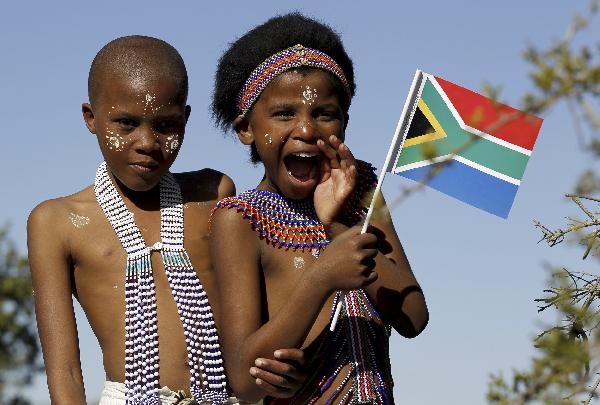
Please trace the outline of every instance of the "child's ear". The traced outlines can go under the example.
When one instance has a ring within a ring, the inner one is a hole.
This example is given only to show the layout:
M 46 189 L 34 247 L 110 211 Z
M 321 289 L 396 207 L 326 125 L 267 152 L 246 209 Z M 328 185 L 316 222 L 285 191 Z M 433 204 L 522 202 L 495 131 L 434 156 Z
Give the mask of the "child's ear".
M 191 106 L 187 105 L 186 104 L 185 111 L 185 118 L 186 124 L 188 120 L 191 112 Z
M 83 103 L 82 106 L 82 112 L 83 116 L 86 126 L 90 132 L 94 134 L 96 133 L 95 124 L 95 118 L 91 105 L 88 103 Z
M 249 121 L 246 117 L 239 115 L 233 122 L 233 126 L 241 142 L 246 145 L 251 145 L 254 141 L 254 136 Z

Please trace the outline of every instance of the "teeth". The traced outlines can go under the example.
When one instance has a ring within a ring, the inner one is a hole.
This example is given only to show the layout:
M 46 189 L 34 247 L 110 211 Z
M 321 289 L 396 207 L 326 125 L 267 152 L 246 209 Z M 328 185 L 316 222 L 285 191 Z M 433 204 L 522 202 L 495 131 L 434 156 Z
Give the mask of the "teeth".
M 318 155 L 315 153 L 299 152 L 301 153 L 294 153 L 293 155 L 298 157 L 307 158 L 313 157 Z

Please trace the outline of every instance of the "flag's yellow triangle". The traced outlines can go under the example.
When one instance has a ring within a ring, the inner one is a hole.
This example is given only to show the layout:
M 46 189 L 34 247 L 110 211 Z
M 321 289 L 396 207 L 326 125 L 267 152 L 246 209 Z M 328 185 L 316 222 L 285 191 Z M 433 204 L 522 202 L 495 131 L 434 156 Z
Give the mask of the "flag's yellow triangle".
M 447 137 L 446 133 L 423 99 L 420 99 L 418 103 L 417 110 L 409 128 L 409 133 L 404 142 L 404 148 Z M 429 125 L 422 126 L 425 123 L 418 123 L 414 121 L 418 119 L 422 120 L 424 117 Z M 419 115 L 419 110 L 421 114 Z

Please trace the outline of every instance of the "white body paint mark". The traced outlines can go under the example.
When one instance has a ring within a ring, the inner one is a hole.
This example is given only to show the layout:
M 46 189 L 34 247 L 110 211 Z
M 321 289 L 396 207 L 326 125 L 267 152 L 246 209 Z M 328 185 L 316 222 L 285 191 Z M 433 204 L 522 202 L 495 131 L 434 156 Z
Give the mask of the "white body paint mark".
M 294 265 L 296 269 L 299 269 L 304 267 L 305 262 L 303 257 L 297 257 L 299 256 L 295 257 L 294 258 Z
M 107 141 L 107 147 L 111 150 L 115 151 L 120 152 L 124 150 L 126 146 L 126 142 L 124 138 L 118 133 L 111 130 L 107 128 L 106 130 L 108 134 L 105 136 Z
M 76 214 L 72 212 L 69 214 L 69 218 L 71 222 L 75 227 L 79 229 L 89 224 L 90 220 L 89 217 L 84 216 Z
M 180 145 L 180 136 L 177 134 L 172 134 L 174 135 L 169 135 L 166 140 L 165 147 L 165 152 L 169 154 L 171 154 L 177 151 Z
M 308 86 L 305 86 L 305 87 L 302 92 L 302 97 L 305 99 L 301 101 L 304 103 L 302 104 L 306 104 L 310 105 L 314 102 L 317 97 L 317 89 L 312 89 Z

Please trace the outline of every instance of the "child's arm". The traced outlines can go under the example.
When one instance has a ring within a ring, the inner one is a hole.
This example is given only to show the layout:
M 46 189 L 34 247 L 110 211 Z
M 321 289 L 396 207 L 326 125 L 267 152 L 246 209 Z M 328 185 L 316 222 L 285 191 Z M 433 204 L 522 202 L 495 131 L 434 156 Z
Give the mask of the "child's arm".
M 374 233 L 378 239 L 378 254 L 375 258 L 376 265 L 375 270 L 378 274 L 378 280 L 365 288 L 382 318 L 391 324 L 402 336 L 410 338 L 415 337 L 421 333 L 427 325 L 429 317 L 424 295 L 413 273 L 393 224 L 391 217 L 382 195 L 382 205 L 372 222 L 368 232 Z
M 389 212 L 381 196 L 382 202 L 381 206 L 373 217 L 367 233 L 373 233 L 378 238 L 374 269 L 377 274 L 377 279 L 365 288 L 380 316 L 404 337 L 410 338 L 415 337 L 421 333 L 427 325 L 429 317 L 423 292 L 413 274 L 409 263 L 395 229 Z M 347 226 L 337 223 L 331 227 L 336 232 L 343 232 Z
M 72 286 L 70 274 L 71 262 L 66 243 L 66 231 L 63 224 L 55 220 L 60 212 L 55 201 L 48 201 L 33 209 L 28 221 L 28 250 L 35 300 L 35 306 L 38 329 L 43 352 L 49 390 L 52 404 L 86 404 L 85 393 L 80 363 L 78 337 L 71 292 Z
M 248 374 L 248 369 L 254 365 L 254 359 L 268 355 L 280 347 L 297 347 L 301 345 L 327 300 L 336 289 L 346 290 L 364 287 L 375 280 L 378 275 L 372 271 L 371 261 L 378 251 L 374 248 L 377 238 L 372 234 L 360 234 L 360 227 L 355 227 L 335 234 L 331 243 L 315 263 L 304 270 L 292 293 L 281 308 L 268 315 L 269 320 L 263 324 L 265 318 L 262 295 L 264 290 L 261 263 L 261 249 L 269 249 L 246 221 L 234 210 L 217 210 L 213 217 L 210 248 L 220 294 L 221 322 L 221 334 L 229 380 L 234 393 L 245 401 L 254 402 L 267 394 L 255 385 Z M 333 163 L 322 171 L 323 178 L 319 187 L 327 208 L 320 213 L 334 219 L 354 186 L 353 182 L 357 173 L 349 150 L 338 143 L 333 145 L 333 157 L 339 150 L 342 164 Z
M 254 362 L 254 367 L 250 368 L 249 373 L 254 378 L 255 384 L 272 397 L 281 398 L 286 398 L 291 396 L 300 388 L 306 377 L 302 370 L 305 362 L 303 350 L 294 348 L 278 349 L 268 358 L 257 358 Z M 224 174 L 221 174 L 218 189 L 218 200 L 228 197 L 234 196 L 236 194 L 234 181 L 228 176 Z
M 415 337 L 424 329 L 428 321 L 428 313 L 423 293 L 413 274 L 396 232 L 388 209 L 382 196 L 380 205 L 372 219 L 370 231 L 378 237 L 377 253 L 374 270 L 377 274 L 377 280 L 365 288 L 382 318 L 390 323 L 403 337 Z M 322 152 L 329 159 L 324 161 L 327 174 L 315 192 L 315 208 L 329 235 L 333 237 L 349 228 L 339 222 L 341 203 L 354 188 L 356 172 L 346 169 L 356 163 L 350 151 L 337 137 L 331 136 L 328 143 L 320 140 L 318 144 Z M 354 173 L 354 177 L 348 174 Z
M 234 210 L 217 210 L 213 217 L 211 237 L 211 253 L 216 272 L 220 299 L 221 336 L 229 379 L 233 392 L 242 399 L 249 402 L 255 402 L 266 395 L 254 382 L 247 370 L 254 366 L 255 358 L 268 357 L 277 349 L 283 347 L 300 347 L 327 299 L 337 289 L 352 289 L 361 287 L 373 281 L 376 276 L 365 263 L 376 254 L 376 249 L 369 248 L 377 241 L 373 234 L 360 235 L 360 227 L 353 228 L 339 236 L 321 255 L 314 265 L 307 267 L 286 303 L 274 314 L 269 314 L 269 320 L 263 324 L 261 275 L 259 243 L 264 243 L 246 221 Z

